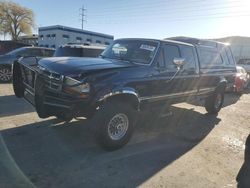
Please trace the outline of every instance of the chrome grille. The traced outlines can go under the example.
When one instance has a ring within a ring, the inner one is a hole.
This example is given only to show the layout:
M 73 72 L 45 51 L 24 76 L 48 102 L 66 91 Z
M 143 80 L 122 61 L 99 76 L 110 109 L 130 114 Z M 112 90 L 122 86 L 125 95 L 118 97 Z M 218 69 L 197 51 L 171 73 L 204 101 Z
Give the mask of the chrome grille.
M 39 68 L 41 71 L 42 76 L 46 87 L 54 90 L 60 90 L 62 89 L 63 77 L 63 76 L 55 72 L 50 71 L 44 68 L 39 67 Z
M 62 83 L 58 83 L 52 80 L 47 79 L 43 80 L 45 81 L 45 86 L 51 89 L 56 90 L 61 90 L 62 86 Z
M 57 73 L 48 71 L 49 70 L 44 70 L 43 73 L 43 75 L 52 80 L 60 81 L 61 79 L 61 75 Z

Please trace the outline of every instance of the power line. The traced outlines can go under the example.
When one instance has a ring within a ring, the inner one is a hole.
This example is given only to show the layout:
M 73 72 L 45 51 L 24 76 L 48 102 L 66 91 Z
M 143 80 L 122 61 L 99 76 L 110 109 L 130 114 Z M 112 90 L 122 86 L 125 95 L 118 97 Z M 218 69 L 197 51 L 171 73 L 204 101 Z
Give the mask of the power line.
M 189 15 L 185 15 L 184 19 L 185 18 L 192 16 L 197 17 L 212 16 L 217 15 L 226 16 L 230 16 L 235 13 L 247 14 L 250 12 L 242 5 L 236 4 L 228 6 L 217 6 L 220 5 L 226 5 L 224 4 L 220 4 L 216 3 L 218 4 L 212 4 L 208 5 L 208 4 L 202 6 L 200 5 L 192 5 L 192 7 L 186 5 L 183 6 L 179 6 L 179 7 L 175 9 L 171 7 L 163 8 L 162 11 L 166 11 L 163 13 L 159 10 L 155 13 L 144 11 L 143 10 L 144 14 L 139 14 L 141 13 L 137 11 L 135 14 L 129 13 L 128 12 L 126 16 L 121 17 L 120 18 L 118 14 L 116 18 L 116 14 L 111 12 L 112 15 L 111 20 L 108 15 L 103 14 L 100 18 L 96 16 L 90 17 L 92 21 L 93 20 L 105 20 L 109 19 L 110 20 L 112 21 L 119 20 L 119 21 L 131 19 L 132 23 L 136 18 L 142 18 L 144 23 L 146 16 L 150 16 L 150 18 L 154 17 L 155 18 L 168 18 L 172 17 L 173 19 L 178 18 L 178 14 L 188 13 L 189 12 L 194 13 L 201 12 L 212 11 L 211 13 L 207 12 L 208 14 L 204 15 L 204 14 L 200 15 L 200 14 Z M 241 10 L 236 11 L 232 11 L 229 9 L 235 10 L 239 9 L 237 8 L 244 8 Z M 193 10 L 187 8 L 194 8 L 196 7 L 200 9 L 195 9 Z
M 165 5 L 169 6 L 176 5 L 181 6 L 186 4 L 184 4 L 177 1 L 179 0 L 172 1 L 168 1 L 164 0 L 162 1 L 157 0 L 159 1 L 155 1 L 144 3 L 142 3 L 138 2 L 139 3 L 133 2 L 132 4 L 128 4 L 132 1 L 123 1 L 127 3 L 119 6 L 110 6 L 107 8 L 102 8 L 102 12 L 108 11 L 109 12 L 127 10 L 137 10 L 141 8 L 150 8 L 150 9 L 155 7 L 155 8 L 159 7 L 163 7 Z M 188 0 L 186 3 L 189 5 L 193 6 L 195 2 L 196 3 L 211 3 L 211 1 L 209 0 Z M 242 3 L 242 0 L 231 0 L 230 3 Z M 225 4 L 225 2 L 222 2 L 222 4 Z M 216 4 L 218 4 L 217 2 Z M 119 2 L 120 4 L 120 1 Z
M 239 11 L 239 10 L 227 12 L 229 11 L 223 11 L 227 9 L 224 9 L 224 7 L 210 8 L 209 8 L 205 7 L 202 9 L 193 10 L 189 10 L 186 12 L 199 13 L 200 13 L 201 10 L 203 14 L 199 14 L 185 15 L 185 18 L 190 17 L 200 17 L 218 15 L 229 15 L 243 13 L 249 13 L 249 11 Z M 173 18 L 173 19 L 177 17 L 178 19 L 178 14 L 181 12 L 174 12 L 165 14 L 157 13 L 148 15 L 151 17 L 149 18 Z M 125 20 L 131 18 L 133 20 L 137 18 L 145 20 L 145 19 L 147 15 L 146 14 L 132 15 L 130 14 L 125 17 L 121 17 L 111 18 L 113 20 Z M 101 18 L 95 18 L 91 20 L 106 20 L 110 18 L 108 17 L 107 16 L 100 19 Z M 217 12 L 205 13 L 204 15 L 204 12 L 209 11 L 211 10 L 217 10 Z M 219 13 L 218 10 L 221 10 Z M 234 8 L 233 6 L 232 8 Z
M 80 14 L 80 18 L 82 29 L 83 31 L 83 25 L 86 20 L 85 18 L 86 16 L 85 11 L 87 10 L 83 7 L 85 6 L 83 4 L 82 8 L 79 9 L 80 13 L 79 16 Z
M 188 21 L 204 20 L 207 19 L 216 19 L 231 18 L 248 17 L 250 17 L 250 16 L 249 12 L 248 14 L 244 14 L 230 15 L 223 15 L 219 16 L 219 14 L 203 15 L 189 17 L 181 18 L 174 18 L 174 19 L 170 17 L 161 17 L 164 18 L 166 22 L 171 22 Z M 138 24 L 142 22 L 142 21 L 137 19 L 138 20 L 135 19 L 131 20 L 127 20 L 127 22 L 125 21 L 117 20 L 113 20 L 98 22 L 100 24 L 122 24 L 120 23 L 125 24 L 138 23 Z M 149 23 L 154 22 L 154 23 L 158 21 L 156 20 L 143 20 L 143 24 L 144 23 Z
M 240 11 L 231 11 L 230 9 L 234 10 L 240 8 L 247 8 L 242 2 L 241 0 L 232 0 L 229 4 L 221 3 L 211 3 L 211 1 L 203 0 L 189 0 L 188 3 L 190 4 L 180 4 L 179 0 L 174 1 L 170 1 L 167 6 L 162 6 L 166 0 L 162 1 L 158 0 L 157 3 L 155 1 L 144 4 L 140 3 L 138 7 L 134 6 L 134 4 L 129 4 L 133 8 L 129 8 L 129 6 L 124 5 L 120 5 L 120 8 L 114 8 L 114 6 L 110 7 L 106 11 L 109 11 L 105 14 L 105 9 L 102 9 L 101 14 L 93 14 L 90 18 L 96 22 L 96 20 L 107 23 L 113 23 L 118 24 L 126 22 L 131 23 L 135 23 L 137 20 L 137 23 L 146 22 L 154 22 L 158 20 L 153 21 L 145 19 L 145 16 L 149 16 L 155 18 L 162 18 L 169 22 L 193 20 L 221 18 L 238 17 L 249 17 L 249 11 L 242 10 Z M 203 14 L 200 14 L 188 15 L 184 17 L 178 17 L 178 14 L 190 12 L 193 13 L 201 12 L 202 10 Z M 82 27 L 83 29 L 83 24 L 85 17 L 84 13 L 86 9 L 85 10 L 84 5 L 81 9 L 82 23 Z M 152 11 L 153 8 L 157 8 L 157 12 L 153 14 Z M 128 14 L 123 17 L 118 17 L 122 14 Z M 149 7 L 148 14 L 147 11 L 147 7 L 151 4 L 153 5 Z M 204 14 L 207 11 L 212 11 L 211 13 L 207 12 L 209 14 Z M 144 13 L 144 15 L 140 14 L 141 11 Z M 194 2 L 191 5 L 190 2 Z M 137 12 L 132 12 L 130 11 L 135 11 Z M 216 11 L 217 13 L 213 12 Z M 178 5 L 176 6 L 172 5 Z M 140 11 L 137 10 L 140 9 Z M 164 13 L 161 12 L 164 11 Z
M 242 13 L 246 12 L 249 13 L 249 11 L 248 10 L 234 11 L 229 10 L 228 8 L 240 8 L 240 6 L 234 6 L 232 7 L 223 7 L 209 8 L 205 7 L 200 9 L 192 10 L 190 10 L 182 11 L 182 13 L 199 13 L 201 12 L 206 13 L 204 12 L 209 13 L 206 11 L 219 11 L 219 14 L 224 14 L 229 13 L 227 14 L 238 13 Z M 127 18 L 132 17 L 135 18 L 141 17 L 145 18 L 146 16 L 150 16 L 150 18 L 154 17 L 163 16 L 161 15 L 174 16 L 179 16 L 177 15 L 181 12 L 175 11 L 171 11 L 169 12 L 165 12 L 167 13 L 163 14 L 160 12 L 154 14 L 150 13 L 146 13 L 142 15 L 140 14 L 127 14 L 129 15 L 123 18 Z M 101 20 L 109 18 L 107 15 L 106 16 L 100 17 L 88 17 L 92 20 Z M 113 15 L 112 18 L 116 16 L 114 15 Z M 119 15 L 117 15 L 118 17 L 119 20 Z M 193 15 L 196 16 L 195 14 Z M 117 17 L 116 18 L 117 20 Z
M 206 17 L 206 15 L 198 17 L 192 17 L 184 18 L 170 19 L 166 21 L 169 21 L 177 22 L 180 21 L 186 21 L 191 20 L 192 22 L 192 20 L 196 21 L 194 20 L 209 19 L 216 19 L 231 18 L 247 17 L 250 17 L 250 16 L 249 12 L 248 14 L 244 14 L 232 15 L 226 15 L 218 16 L 215 14 L 216 15 L 211 15 Z
M 93 14 L 93 16 L 104 16 L 108 14 L 112 14 L 112 16 L 115 12 L 118 13 L 125 13 L 138 12 L 139 8 L 141 10 L 147 10 L 145 9 L 151 10 L 155 8 L 156 8 L 158 12 L 160 9 L 165 10 L 170 10 L 174 11 L 182 9 L 182 10 L 188 8 L 193 8 L 197 7 L 197 8 L 210 6 L 214 6 L 216 7 L 221 5 L 225 5 L 225 3 L 211 3 L 211 1 L 197 0 L 192 0 L 194 1 L 189 1 L 189 3 L 190 4 L 180 4 L 180 2 L 176 1 L 172 2 L 168 4 L 165 4 L 165 2 L 159 3 L 155 3 L 151 6 L 149 6 L 149 3 L 136 6 L 137 5 L 133 5 L 132 7 L 125 5 L 119 8 L 111 7 L 107 9 L 102 8 L 101 13 L 103 14 Z M 239 0 L 233 0 L 235 1 L 230 1 L 230 4 L 227 5 L 232 5 L 236 3 L 236 4 L 244 6 L 243 2 Z M 173 5 L 178 5 L 178 6 L 173 8 Z M 192 4 L 190 2 L 193 2 L 197 4 Z M 163 6 L 166 5 L 168 6 Z
M 226 5 L 228 6 L 222 5 L 217 4 L 215 5 L 206 5 L 201 7 L 200 5 L 198 6 L 179 6 L 178 8 L 174 8 L 170 7 L 166 8 L 162 7 L 157 9 L 157 12 L 153 14 L 162 14 L 181 13 L 193 12 L 206 11 L 223 10 L 227 10 L 239 8 L 244 8 L 248 11 L 250 11 L 246 9 L 249 7 L 245 7 L 242 5 Z M 113 17 L 116 15 L 121 15 L 121 12 L 109 12 L 111 13 L 95 15 L 94 14 L 89 17 L 95 18 L 111 16 Z M 123 14 L 126 14 L 130 16 L 134 16 L 141 15 L 141 14 L 142 13 L 137 10 L 136 12 L 123 12 Z M 144 12 L 143 16 L 151 14 L 149 15 L 151 16 L 152 14 L 152 9 L 148 11 L 140 9 Z

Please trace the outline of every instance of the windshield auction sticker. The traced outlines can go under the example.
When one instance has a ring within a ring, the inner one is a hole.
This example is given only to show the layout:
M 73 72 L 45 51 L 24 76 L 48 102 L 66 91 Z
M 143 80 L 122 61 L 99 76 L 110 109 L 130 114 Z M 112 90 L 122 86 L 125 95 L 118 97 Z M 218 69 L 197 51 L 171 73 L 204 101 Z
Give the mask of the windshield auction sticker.
M 150 51 L 154 51 L 155 50 L 155 46 L 151 46 L 146 44 L 142 44 L 140 47 L 140 49 L 142 49 Z

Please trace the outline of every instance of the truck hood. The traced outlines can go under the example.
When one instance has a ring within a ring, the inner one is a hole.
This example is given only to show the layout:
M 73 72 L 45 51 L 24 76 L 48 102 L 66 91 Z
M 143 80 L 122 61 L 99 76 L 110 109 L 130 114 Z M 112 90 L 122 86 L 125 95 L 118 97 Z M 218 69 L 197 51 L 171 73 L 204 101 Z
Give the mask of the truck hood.
M 67 76 L 72 75 L 78 75 L 83 73 L 101 70 L 108 69 L 126 68 L 127 67 L 135 66 L 135 64 L 127 62 L 127 61 L 114 60 L 98 58 L 92 58 L 72 57 L 52 57 L 50 58 L 45 58 L 41 59 L 38 63 L 41 67 L 45 68 L 51 71 L 59 73 L 59 74 Z

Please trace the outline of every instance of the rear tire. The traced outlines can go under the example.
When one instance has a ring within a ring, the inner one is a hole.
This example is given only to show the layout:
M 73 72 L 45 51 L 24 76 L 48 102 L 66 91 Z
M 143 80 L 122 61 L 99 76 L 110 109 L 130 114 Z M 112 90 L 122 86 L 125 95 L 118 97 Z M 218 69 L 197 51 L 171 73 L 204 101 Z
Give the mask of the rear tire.
M 5 83 L 7 83 L 11 81 L 12 79 L 12 73 L 11 66 L 7 66 L 8 65 L 4 66 L 0 66 L 0 82 Z
M 95 124 L 95 131 L 97 142 L 106 150 L 110 151 L 118 149 L 127 144 L 131 137 L 133 132 L 135 121 L 135 115 L 136 111 L 131 105 L 118 101 L 110 101 L 106 103 L 105 103 L 97 112 L 95 116 L 93 117 L 93 121 Z
M 205 102 L 205 107 L 206 111 L 210 114 L 216 114 L 221 110 L 224 100 L 224 89 L 220 89 L 220 90 L 215 91 L 212 95 L 207 98 Z

